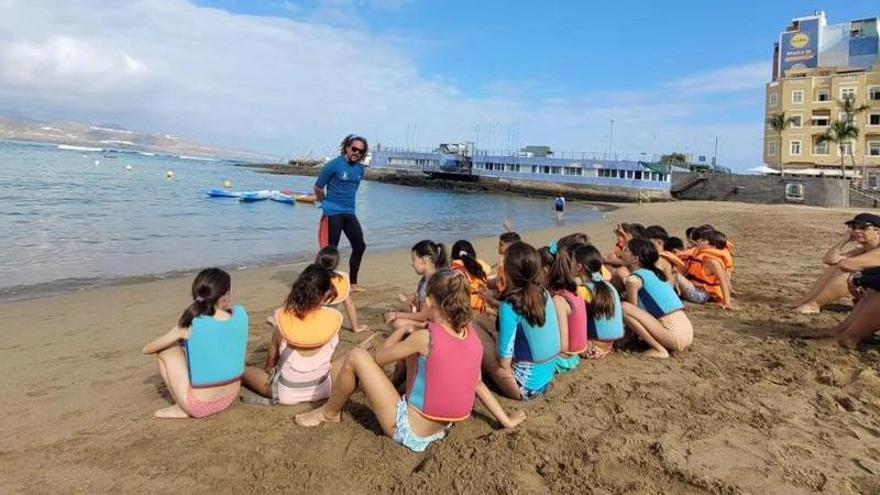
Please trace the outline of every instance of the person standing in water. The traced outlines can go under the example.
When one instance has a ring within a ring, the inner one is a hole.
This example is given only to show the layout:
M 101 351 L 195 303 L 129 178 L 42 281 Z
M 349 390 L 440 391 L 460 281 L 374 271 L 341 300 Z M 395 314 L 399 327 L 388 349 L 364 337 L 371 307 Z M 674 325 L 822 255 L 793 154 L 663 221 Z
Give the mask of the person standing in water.
M 563 218 L 566 200 L 561 194 L 555 198 L 554 205 L 557 221 L 561 221 Z
M 319 224 L 318 239 L 321 250 L 329 245 L 337 247 L 343 231 L 351 246 L 352 250 L 349 262 L 349 273 L 352 291 L 361 292 L 365 290 L 358 285 L 358 274 L 362 258 L 366 248 L 362 229 L 355 212 L 355 202 L 357 190 L 365 172 L 362 162 L 368 151 L 368 144 L 365 138 L 350 133 L 341 143 L 339 156 L 325 164 L 315 184 L 314 189 L 317 200 L 321 202 L 323 213 Z

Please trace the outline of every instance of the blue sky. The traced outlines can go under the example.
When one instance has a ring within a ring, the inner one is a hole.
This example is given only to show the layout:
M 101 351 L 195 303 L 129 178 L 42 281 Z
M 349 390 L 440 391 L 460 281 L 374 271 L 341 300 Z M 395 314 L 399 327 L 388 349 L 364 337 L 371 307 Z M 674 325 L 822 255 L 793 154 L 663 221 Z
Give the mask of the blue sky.
M 831 23 L 880 15 L 877 1 L 851 0 L 808 5 L 801 1 L 673 2 L 483 2 L 408 0 L 215 1 L 151 0 L 106 3 L 86 0 L 64 2 L 11 0 L 0 11 L 0 81 L 0 108 L 31 112 L 34 116 L 117 122 L 139 130 L 171 132 L 218 144 L 278 154 L 327 154 L 344 134 L 359 131 L 379 143 L 430 147 L 441 141 L 478 139 L 478 146 L 495 148 L 544 143 L 565 151 L 606 151 L 610 118 L 615 120 L 613 151 L 678 151 L 710 155 L 718 135 L 720 163 L 740 170 L 760 163 L 764 84 L 769 78 L 773 42 L 791 19 L 824 8 Z M 9 64 L 25 67 L 13 74 Z M 36 77 L 48 70 L 55 78 Z

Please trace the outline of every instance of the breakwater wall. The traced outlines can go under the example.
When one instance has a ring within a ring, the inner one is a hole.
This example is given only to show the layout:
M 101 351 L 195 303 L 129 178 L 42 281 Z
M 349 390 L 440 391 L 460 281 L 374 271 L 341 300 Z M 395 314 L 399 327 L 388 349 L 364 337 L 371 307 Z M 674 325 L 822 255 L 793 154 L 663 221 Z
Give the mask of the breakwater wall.
M 849 181 L 833 178 L 801 177 L 758 176 L 730 174 L 690 173 L 688 174 L 672 174 L 672 194 L 676 199 L 687 200 L 706 200 L 769 204 L 780 204 L 791 203 L 827 207 L 850 207 L 850 196 Z

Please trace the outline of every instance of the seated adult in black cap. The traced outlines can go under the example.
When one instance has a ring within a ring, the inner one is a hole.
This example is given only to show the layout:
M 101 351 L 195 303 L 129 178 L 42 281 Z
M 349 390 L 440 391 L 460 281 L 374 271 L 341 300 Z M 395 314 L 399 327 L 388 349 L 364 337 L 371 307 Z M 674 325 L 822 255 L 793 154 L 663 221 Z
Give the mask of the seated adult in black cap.
M 880 250 L 877 249 L 880 244 L 880 216 L 869 213 L 860 213 L 851 220 L 846 222 L 846 231 L 826 253 L 822 261 L 828 266 L 809 292 L 793 307 L 797 313 L 819 313 L 823 306 L 849 295 L 847 280 L 851 273 L 866 268 L 880 265 Z
M 830 336 L 836 340 L 839 345 L 846 348 L 856 348 L 861 342 L 880 330 L 880 266 L 855 272 L 850 280 L 851 284 L 860 291 L 861 295 L 849 316 L 838 325 L 828 332 Z

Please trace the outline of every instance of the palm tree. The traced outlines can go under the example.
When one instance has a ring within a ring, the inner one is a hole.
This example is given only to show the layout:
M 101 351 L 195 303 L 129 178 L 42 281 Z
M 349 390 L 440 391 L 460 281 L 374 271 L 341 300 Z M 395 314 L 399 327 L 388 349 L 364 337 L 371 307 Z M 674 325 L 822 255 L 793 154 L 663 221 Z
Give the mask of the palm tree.
M 849 143 L 850 156 L 852 156 L 852 141 L 858 138 L 860 132 L 851 119 L 838 119 L 833 121 L 823 135 L 818 138 L 818 142 L 832 142 L 836 144 L 840 153 L 842 178 L 845 178 L 845 161 L 844 147 Z
M 855 96 L 851 94 L 847 94 L 841 99 L 837 100 L 837 105 L 842 116 L 841 120 L 847 120 L 858 130 L 855 120 L 856 116 L 870 109 L 870 105 L 864 104 L 858 105 Z M 849 150 L 854 172 L 856 167 L 852 146 L 850 146 Z M 858 132 L 857 132 L 853 139 L 857 139 Z
M 779 167 L 781 175 L 784 177 L 784 168 L 782 158 L 782 134 L 795 120 L 793 116 L 786 117 L 785 112 L 782 112 L 774 114 L 767 118 L 766 122 L 772 130 L 776 132 L 779 139 L 779 145 L 778 149 L 779 157 Z

